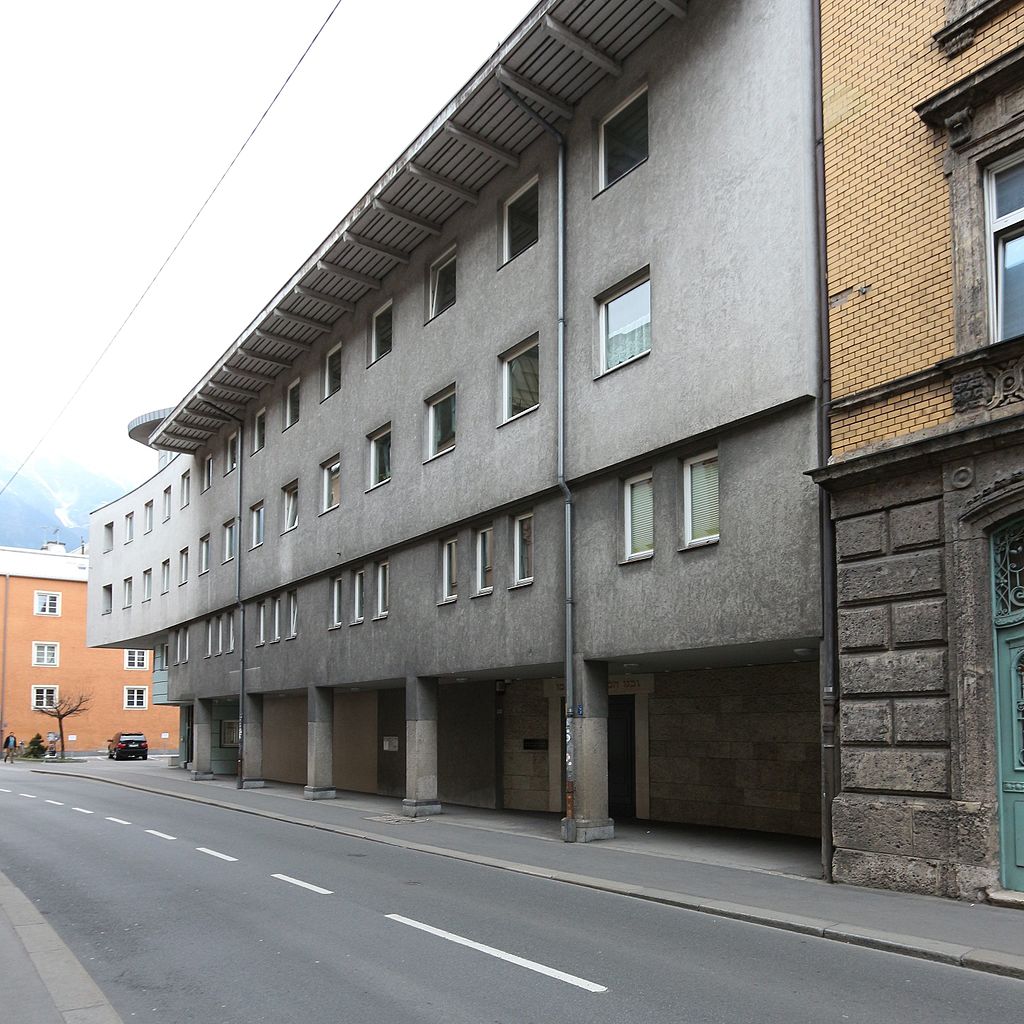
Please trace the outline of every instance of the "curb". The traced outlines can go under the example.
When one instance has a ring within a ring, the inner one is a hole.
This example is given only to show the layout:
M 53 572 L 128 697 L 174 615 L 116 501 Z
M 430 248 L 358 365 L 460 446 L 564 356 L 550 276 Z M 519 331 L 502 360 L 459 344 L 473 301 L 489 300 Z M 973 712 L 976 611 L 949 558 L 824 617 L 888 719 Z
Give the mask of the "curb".
M 1016 979 L 1024 979 L 1024 955 L 945 942 L 933 939 L 878 930 L 833 920 L 790 914 L 784 912 L 583 875 L 434 846 L 397 837 L 246 807 L 207 797 L 170 791 L 121 780 L 101 778 L 77 772 L 51 771 L 35 768 L 34 772 L 65 777 L 69 776 L 234 811 L 408 850 L 624 896 L 726 919 L 730 919 L 829 940 Z

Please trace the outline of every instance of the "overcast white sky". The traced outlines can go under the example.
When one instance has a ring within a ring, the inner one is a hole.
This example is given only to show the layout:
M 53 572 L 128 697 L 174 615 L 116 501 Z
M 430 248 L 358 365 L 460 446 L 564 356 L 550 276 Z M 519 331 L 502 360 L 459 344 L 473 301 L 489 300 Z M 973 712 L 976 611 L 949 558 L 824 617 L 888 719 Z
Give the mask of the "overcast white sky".
M 0 2 L 0 34 L 5 44 L 0 69 L 0 184 L 4 206 L 0 250 L 3 313 L 0 340 L 0 455 L 22 459 L 119 325 L 334 4 L 334 0 L 53 0 L 45 2 Z M 156 454 L 129 440 L 124 427 L 138 413 L 176 404 L 331 229 L 534 5 L 532 0 L 345 0 L 158 283 L 39 454 L 65 454 L 132 487 L 154 471 Z

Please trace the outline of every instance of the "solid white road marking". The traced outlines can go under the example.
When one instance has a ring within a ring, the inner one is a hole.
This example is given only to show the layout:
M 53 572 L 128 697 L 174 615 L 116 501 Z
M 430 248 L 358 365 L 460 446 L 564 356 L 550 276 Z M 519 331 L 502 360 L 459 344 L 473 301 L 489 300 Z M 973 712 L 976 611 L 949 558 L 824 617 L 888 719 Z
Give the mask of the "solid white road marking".
M 46 799 L 46 803 L 58 806 L 64 806 L 64 803 L 62 802 L 50 799 Z
M 388 914 L 387 918 L 508 962 L 567 983 L 593 993 L 599 993 L 607 991 L 606 987 L 541 964 L 474 941 L 466 938 L 396 914 Z
M 131 822 L 119 818 L 113 817 L 106 817 L 105 821 L 106 820 L 115 823 L 123 825 L 131 825 Z
M 176 837 L 154 830 L 150 829 L 143 830 L 148 834 L 167 840 L 175 840 Z
M 93 814 L 94 812 L 90 810 L 75 806 L 73 806 L 72 810 L 85 814 Z
M 278 879 L 320 894 L 328 895 L 333 894 L 333 891 L 309 883 L 283 874 L 274 874 L 271 876 Z
M 19 793 L 18 795 L 22 797 L 32 799 L 37 799 L 36 795 L 29 794 L 25 793 Z
M 198 847 L 197 851 L 228 862 L 237 862 L 237 858 L 230 856 L 208 848 Z

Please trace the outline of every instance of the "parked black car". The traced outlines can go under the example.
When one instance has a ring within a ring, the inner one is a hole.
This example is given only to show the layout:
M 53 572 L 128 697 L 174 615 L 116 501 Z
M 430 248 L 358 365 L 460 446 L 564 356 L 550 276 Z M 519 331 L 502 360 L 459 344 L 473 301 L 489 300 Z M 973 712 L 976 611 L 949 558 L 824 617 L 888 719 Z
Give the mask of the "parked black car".
M 138 732 L 118 732 L 108 742 L 108 758 L 118 760 L 130 758 L 148 759 L 148 743 L 145 736 Z

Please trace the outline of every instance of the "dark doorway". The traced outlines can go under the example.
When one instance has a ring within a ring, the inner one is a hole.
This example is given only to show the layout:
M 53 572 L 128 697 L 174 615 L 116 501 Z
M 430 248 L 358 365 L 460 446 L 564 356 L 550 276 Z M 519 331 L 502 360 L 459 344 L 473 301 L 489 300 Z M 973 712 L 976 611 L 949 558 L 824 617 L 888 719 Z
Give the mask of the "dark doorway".
M 636 818 L 635 783 L 635 712 L 634 695 L 609 695 L 608 722 L 608 793 L 609 815 L 613 818 Z

